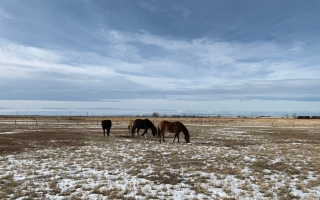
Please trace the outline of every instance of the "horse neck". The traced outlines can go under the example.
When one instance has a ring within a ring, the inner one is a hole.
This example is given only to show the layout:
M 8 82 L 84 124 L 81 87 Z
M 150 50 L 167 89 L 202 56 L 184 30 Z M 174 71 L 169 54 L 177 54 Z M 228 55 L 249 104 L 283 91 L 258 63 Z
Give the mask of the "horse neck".
M 151 122 L 150 127 L 150 129 L 153 131 L 157 131 L 157 129 Z
M 189 133 L 186 127 L 180 122 L 181 128 L 184 135 L 189 135 Z

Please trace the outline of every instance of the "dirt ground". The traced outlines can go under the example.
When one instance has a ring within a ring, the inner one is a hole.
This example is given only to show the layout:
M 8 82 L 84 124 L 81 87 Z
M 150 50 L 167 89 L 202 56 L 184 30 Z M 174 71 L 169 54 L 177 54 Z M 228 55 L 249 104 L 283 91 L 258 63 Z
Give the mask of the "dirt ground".
M 180 121 L 185 124 L 190 133 L 190 144 L 185 143 L 182 132 L 180 136 L 180 143 L 173 143 L 173 134 L 167 134 L 165 143 L 160 144 L 157 137 L 152 137 L 151 132 L 145 137 L 133 137 L 128 131 L 127 122 L 135 117 L 14 117 L 0 117 L 0 197 L 10 199 L 44 199 L 171 199 L 232 199 L 309 199 L 320 198 L 320 120 L 275 118 L 168 118 L 165 120 Z M 110 137 L 104 138 L 101 126 L 102 119 L 111 119 L 113 123 Z M 149 118 L 156 126 L 163 118 Z

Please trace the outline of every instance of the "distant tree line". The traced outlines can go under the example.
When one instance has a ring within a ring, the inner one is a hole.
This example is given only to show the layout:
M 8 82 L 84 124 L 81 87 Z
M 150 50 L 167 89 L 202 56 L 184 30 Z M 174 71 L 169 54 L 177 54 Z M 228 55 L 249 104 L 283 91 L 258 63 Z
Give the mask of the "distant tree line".
M 158 117 L 162 116 L 163 117 L 180 118 L 208 118 L 206 117 L 215 118 L 220 118 L 223 116 L 219 115 L 214 116 L 196 115 L 161 115 L 157 112 L 154 112 L 150 115 L 144 115 L 140 116 L 138 115 L 135 117 Z M 320 119 L 320 116 L 297 116 L 296 112 L 295 114 L 294 112 L 292 115 L 292 118 L 297 119 Z M 269 115 L 261 115 L 254 118 L 267 118 L 272 117 Z M 236 117 L 241 118 L 251 118 L 248 116 L 241 116 L 239 115 Z M 288 118 L 289 118 L 289 114 L 285 114 L 285 117 Z M 252 119 L 252 116 L 251 117 Z
M 221 118 L 221 115 L 213 116 L 197 115 L 168 115 L 164 114 L 166 115 L 161 115 L 157 112 L 154 112 L 150 115 L 140 115 L 142 116 L 137 115 L 136 117 L 160 117 L 160 116 L 164 117 L 179 118 L 205 118 L 209 117 L 214 118 Z
M 297 116 L 297 119 L 320 119 L 320 116 Z

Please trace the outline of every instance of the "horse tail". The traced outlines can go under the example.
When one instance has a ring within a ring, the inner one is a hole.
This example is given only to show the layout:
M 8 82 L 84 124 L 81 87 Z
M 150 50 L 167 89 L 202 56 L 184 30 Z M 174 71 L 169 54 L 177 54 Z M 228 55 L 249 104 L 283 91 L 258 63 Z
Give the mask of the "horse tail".
M 163 129 L 164 124 L 163 126 L 164 122 L 164 121 L 161 121 L 158 125 L 158 137 L 161 137 L 161 134 L 162 130 L 160 129 Z

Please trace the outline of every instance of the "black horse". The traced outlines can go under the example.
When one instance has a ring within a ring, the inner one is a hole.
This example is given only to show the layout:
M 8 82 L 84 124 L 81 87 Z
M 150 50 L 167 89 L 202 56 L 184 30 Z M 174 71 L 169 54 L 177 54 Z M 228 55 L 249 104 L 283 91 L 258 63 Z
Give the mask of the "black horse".
M 109 136 L 110 131 L 112 124 L 111 120 L 103 120 L 102 123 L 102 128 L 104 132 L 104 138 L 105 136 L 105 132 L 106 134 L 105 130 L 107 130 L 107 136 Z
M 152 131 L 152 135 L 155 137 L 157 133 L 157 130 L 153 123 L 149 120 L 147 119 L 141 120 L 143 119 L 138 119 L 134 120 L 131 132 L 132 132 L 132 136 L 133 135 L 135 134 L 135 130 L 137 129 L 137 133 L 139 137 L 139 131 L 140 129 L 144 129 L 144 131 L 142 135 L 142 136 L 146 134 L 148 129 L 150 128 Z

